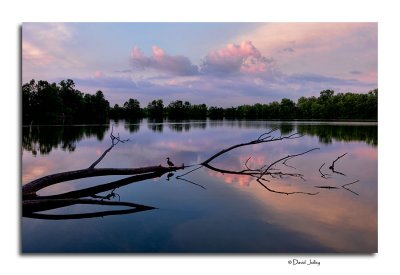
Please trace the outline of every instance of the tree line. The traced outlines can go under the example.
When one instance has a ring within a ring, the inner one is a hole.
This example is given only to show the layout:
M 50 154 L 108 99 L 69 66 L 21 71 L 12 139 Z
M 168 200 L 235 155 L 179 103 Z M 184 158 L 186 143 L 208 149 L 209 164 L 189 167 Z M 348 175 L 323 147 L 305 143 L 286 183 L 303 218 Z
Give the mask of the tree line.
M 268 103 L 257 103 L 253 105 L 243 105 L 225 108 L 203 104 L 193 104 L 188 101 L 176 100 L 165 106 L 162 99 L 154 99 L 143 108 L 137 99 L 130 98 L 121 107 L 117 104 L 110 108 L 109 101 L 105 99 L 103 92 L 99 90 L 94 94 L 83 93 L 75 88 L 74 80 L 68 79 L 56 84 L 41 80 L 37 82 L 33 80 L 22 85 L 22 119 L 24 124 L 29 124 L 33 121 L 44 123 L 97 122 L 112 119 L 124 119 L 133 120 L 147 117 L 153 119 L 203 119 L 207 118 L 214 119 L 337 119 L 367 119 L 376 120 L 378 113 L 378 88 L 365 94 L 357 93 L 336 93 L 332 90 L 321 91 L 319 96 L 303 97 L 299 98 L 297 102 L 284 97 L 280 102 L 276 101 Z

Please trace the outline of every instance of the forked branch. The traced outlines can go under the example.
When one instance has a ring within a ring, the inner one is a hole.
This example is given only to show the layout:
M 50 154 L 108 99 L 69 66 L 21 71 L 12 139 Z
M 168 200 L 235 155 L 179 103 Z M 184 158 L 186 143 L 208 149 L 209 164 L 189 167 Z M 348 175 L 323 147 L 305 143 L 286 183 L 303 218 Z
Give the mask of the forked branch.
M 96 165 L 102 161 L 102 160 L 106 155 L 106 154 L 112 150 L 114 146 L 118 144 L 119 142 L 124 143 L 128 141 L 129 141 L 129 139 L 123 140 L 120 139 L 119 134 L 119 132 L 117 136 L 114 136 L 113 134 L 113 125 L 110 133 L 111 145 L 108 149 L 104 151 L 102 155 L 94 162 L 90 165 L 88 169 L 93 169 Z
M 249 163 L 251 156 L 243 163 L 244 169 L 240 170 L 231 170 L 219 168 L 210 164 L 211 161 L 224 154 L 237 148 L 252 145 L 288 139 L 296 139 L 303 136 L 296 133 L 286 136 L 275 137 L 273 134 L 277 129 L 274 129 L 262 134 L 256 139 L 249 142 L 242 143 L 229 147 L 218 152 L 199 164 L 200 166 L 188 172 L 177 177 L 179 179 L 183 179 L 182 177 L 187 175 L 203 167 L 207 168 L 216 172 L 224 174 L 241 175 L 252 177 L 256 179 L 263 187 L 272 192 L 276 193 L 289 195 L 292 194 L 300 194 L 315 195 L 319 192 L 314 193 L 304 192 L 288 192 L 276 191 L 265 185 L 262 181 L 266 182 L 270 181 L 265 177 L 277 178 L 281 179 L 287 177 L 300 178 L 305 182 L 304 176 L 299 173 L 291 173 L 280 171 L 281 170 L 273 167 L 281 162 L 284 166 L 296 169 L 294 166 L 289 166 L 286 162 L 291 159 L 304 155 L 320 148 L 315 148 L 296 154 L 289 155 L 279 159 L 270 164 L 266 164 L 258 168 L 250 168 Z
M 341 155 L 335 159 L 332 163 L 332 165 L 328 168 L 334 173 L 336 173 L 341 175 L 346 176 L 344 173 L 337 171 L 336 171 L 334 166 L 336 161 L 337 161 L 341 158 L 345 156 L 347 153 L 348 152 L 344 153 L 345 154 Z
M 273 129 L 261 135 L 256 139 L 249 142 L 234 145 L 226 149 L 220 151 L 201 163 L 201 165 L 209 164 L 211 161 L 224 154 L 234 149 L 245 146 L 258 144 L 270 142 L 279 141 L 287 139 L 294 139 L 302 137 L 303 136 L 297 133 L 296 133 L 286 136 L 284 136 L 280 135 L 279 137 L 275 137 L 271 134 L 277 130 L 278 129 Z

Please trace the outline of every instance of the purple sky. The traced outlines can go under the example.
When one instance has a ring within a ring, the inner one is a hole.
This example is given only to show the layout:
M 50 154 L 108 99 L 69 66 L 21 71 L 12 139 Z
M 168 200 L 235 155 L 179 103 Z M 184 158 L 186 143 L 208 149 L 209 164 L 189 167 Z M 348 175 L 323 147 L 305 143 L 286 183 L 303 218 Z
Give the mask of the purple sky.
M 162 98 L 165 104 L 177 99 L 186 100 L 198 104 L 203 103 L 227 107 L 243 104 L 266 103 L 286 97 L 295 100 L 302 96 L 318 96 L 321 90 L 332 89 L 337 92 L 359 92 L 364 93 L 378 87 L 377 78 L 377 23 L 24 23 L 22 29 L 22 79 L 24 83 L 32 79 L 56 82 L 69 78 L 74 80 L 77 88 L 86 93 L 94 93 L 98 90 L 102 90 L 112 106 L 116 103 L 122 105 L 128 98 L 137 98 L 144 107 L 150 100 Z

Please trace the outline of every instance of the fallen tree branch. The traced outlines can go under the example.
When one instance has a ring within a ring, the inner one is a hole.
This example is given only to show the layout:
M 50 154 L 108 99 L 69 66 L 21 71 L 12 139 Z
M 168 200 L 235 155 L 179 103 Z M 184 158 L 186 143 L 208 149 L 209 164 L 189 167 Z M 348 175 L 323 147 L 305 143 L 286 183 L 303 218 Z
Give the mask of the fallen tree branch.
M 118 144 L 119 142 L 124 143 L 128 141 L 129 141 L 129 139 L 123 140 L 120 139 L 119 135 L 119 133 L 117 137 L 113 135 L 113 125 L 111 131 L 110 135 L 111 141 L 111 146 L 106 150 L 103 153 L 97 160 L 90 165 L 88 169 L 93 169 L 97 164 L 101 162 L 101 161 L 106 155 L 106 154 L 112 150 L 114 146 Z
M 88 168 L 80 170 L 70 171 L 49 175 L 35 180 L 29 183 L 25 184 L 22 188 L 22 192 L 23 198 L 36 197 L 36 193 L 40 190 L 44 188 L 61 182 L 78 179 L 92 177 L 111 175 L 137 175 L 151 173 L 157 173 L 161 175 L 167 172 L 175 171 L 179 169 L 183 169 L 185 167 L 165 167 L 161 166 L 154 166 L 135 168 Z
M 305 181 L 304 175 L 297 173 L 287 173 L 275 167 L 279 163 L 289 168 L 296 169 L 295 167 L 287 164 L 287 161 L 319 149 L 315 148 L 296 154 L 287 155 L 269 164 L 265 164 L 259 168 L 250 168 L 248 164 L 251 156 L 244 162 L 245 169 L 236 171 L 219 168 L 209 164 L 214 160 L 220 156 L 237 148 L 246 146 L 278 141 L 296 139 L 303 136 L 296 133 L 286 136 L 281 136 L 276 137 L 272 134 L 277 130 L 274 129 L 262 134 L 256 139 L 249 142 L 242 143 L 231 146 L 216 153 L 201 163 L 193 165 L 176 167 L 171 163 L 169 167 L 160 166 L 153 166 L 134 168 L 95 168 L 114 147 L 119 143 L 124 143 L 130 139 L 122 140 L 119 135 L 115 136 L 112 128 L 110 133 L 111 143 L 110 147 L 105 150 L 102 155 L 87 168 L 85 169 L 64 172 L 46 176 L 27 183 L 22 187 L 23 207 L 23 216 L 47 219 L 69 219 L 95 217 L 128 213 L 133 213 L 153 209 L 154 207 L 131 203 L 110 201 L 111 198 L 117 196 L 114 192 L 115 189 L 128 184 L 162 176 L 168 172 L 167 180 L 173 176 L 172 172 L 192 166 L 199 166 L 175 178 L 185 181 L 205 189 L 205 187 L 183 177 L 203 167 L 207 168 L 216 172 L 224 174 L 244 175 L 255 178 L 260 185 L 269 191 L 274 193 L 287 195 L 296 194 L 316 195 L 320 192 L 303 192 L 299 191 L 289 192 L 275 190 L 264 184 L 269 181 L 267 177 L 278 179 L 283 179 L 287 177 L 296 178 L 300 178 Z M 46 187 L 62 182 L 84 178 L 102 176 L 107 175 L 132 175 L 123 179 L 92 187 L 48 196 L 40 196 L 36 193 Z M 76 204 L 123 205 L 133 208 L 132 209 L 65 215 L 50 215 L 36 212 L 73 205 Z M 348 153 L 346 153 L 335 159 L 329 168 L 335 173 L 344 174 L 334 170 L 335 162 Z M 343 188 L 357 195 L 359 195 L 346 187 L 357 182 L 354 182 L 342 185 Z M 338 189 L 338 187 L 330 186 L 313 186 L 317 188 L 334 189 Z M 111 193 L 104 196 L 98 194 L 112 189 Z M 325 163 L 319 169 L 321 176 L 325 178 L 329 175 L 320 172 Z M 99 199 L 100 200 L 86 199 L 83 197 L 90 197 Z
M 37 196 L 33 198 L 37 200 L 48 199 L 58 199 L 75 198 L 79 198 L 91 196 L 104 192 L 118 188 L 135 182 L 139 182 L 145 180 L 161 177 L 164 173 L 161 172 L 157 173 L 151 173 L 136 175 L 107 183 L 98 185 L 91 187 L 78 190 L 71 191 L 59 194 L 46 196 Z
M 342 189 L 343 188 L 348 191 L 349 191 L 354 194 L 356 195 L 360 195 L 359 194 L 355 192 L 348 188 L 346 188 L 346 186 L 351 185 L 355 183 L 359 182 L 359 180 L 356 180 L 356 181 L 342 185 Z
M 341 158 L 345 156 L 347 153 L 347 152 L 342 155 L 338 157 L 333 161 L 331 166 L 329 166 L 329 169 L 334 173 L 341 174 L 339 175 L 347 176 L 343 173 L 338 171 L 336 171 L 334 166 L 336 161 L 337 161 Z
M 312 193 L 308 192 L 304 192 L 298 191 L 291 192 L 277 191 L 272 189 L 268 187 L 264 184 L 261 181 L 259 177 L 257 180 L 257 182 L 259 182 L 261 186 L 262 186 L 269 191 L 275 193 L 288 195 L 295 194 L 299 194 L 312 195 L 316 195 L 320 193 L 318 192 Z
M 321 176 L 321 177 L 327 179 L 332 177 L 328 174 L 322 173 L 321 171 L 322 167 L 326 164 L 324 162 L 318 170 L 320 172 Z
M 342 185 L 340 186 L 344 189 L 356 195 L 360 195 L 359 194 L 346 187 L 346 186 L 351 185 L 355 183 L 359 182 L 359 180 L 356 180 L 356 181 Z M 340 189 L 340 187 L 334 186 L 315 186 L 313 187 L 324 189 Z
M 57 199 L 35 200 L 24 200 L 22 204 L 22 211 L 23 217 L 27 217 L 34 218 L 54 220 L 67 219 L 78 219 L 85 218 L 102 217 L 112 215 L 116 215 L 133 213 L 155 209 L 157 209 L 153 207 L 129 202 L 119 202 L 98 200 L 86 199 L 68 199 Z M 77 204 L 103 205 L 112 206 L 125 206 L 129 207 L 128 209 L 104 211 L 87 213 L 69 214 L 61 214 L 63 215 L 36 213 L 38 212 L 55 209 L 62 207 L 70 206 Z
M 321 148 L 313 148 L 304 152 L 292 155 L 289 155 L 271 163 L 268 167 L 264 169 L 265 165 L 259 170 L 265 169 L 264 170 L 260 175 L 260 178 L 266 174 L 271 168 L 272 167 L 278 163 L 287 159 L 289 159 L 306 154 L 310 152 L 315 150 L 319 150 Z
M 248 166 L 248 162 L 252 158 L 250 157 L 246 160 L 244 164 L 245 169 L 238 171 L 233 170 L 229 170 L 218 168 L 209 164 L 210 161 L 223 154 L 229 151 L 239 147 L 272 141 L 286 139 L 297 138 L 296 133 L 289 136 L 276 138 L 271 138 L 271 136 L 266 134 L 273 132 L 271 131 L 261 135 L 257 140 L 233 146 L 219 152 L 211 157 L 207 160 L 201 163 L 201 165 L 207 168 L 220 173 L 225 174 L 229 174 L 250 176 L 255 178 L 263 187 L 272 192 L 276 193 L 289 195 L 292 194 L 300 194 L 315 195 L 319 192 L 314 193 L 304 192 L 287 192 L 277 191 L 270 188 L 260 181 L 262 180 L 268 182 L 265 176 L 270 176 L 273 178 L 293 177 L 300 178 L 305 182 L 304 176 L 299 173 L 289 173 L 278 171 L 271 172 L 277 169 L 271 168 L 275 165 L 280 162 L 284 162 L 288 160 L 308 153 L 315 150 L 317 150 L 320 148 L 314 148 L 298 154 L 289 155 L 278 160 L 272 163 L 266 168 L 267 164 L 258 169 L 253 169 Z M 197 168 L 181 176 L 183 176 L 196 170 L 200 168 Z M 289 165 L 282 163 L 286 166 L 290 166 Z
M 282 136 L 282 135 L 278 137 L 271 136 L 270 134 L 276 131 L 276 129 L 273 129 L 268 132 L 264 133 L 261 135 L 255 140 L 248 142 L 235 145 L 220 151 L 201 163 L 201 165 L 204 165 L 209 163 L 213 160 L 222 155 L 234 149 L 245 146 L 258 144 L 270 142 L 279 141 L 287 139 L 294 139 L 302 137 L 303 136 L 296 133 L 292 134 L 288 136 Z

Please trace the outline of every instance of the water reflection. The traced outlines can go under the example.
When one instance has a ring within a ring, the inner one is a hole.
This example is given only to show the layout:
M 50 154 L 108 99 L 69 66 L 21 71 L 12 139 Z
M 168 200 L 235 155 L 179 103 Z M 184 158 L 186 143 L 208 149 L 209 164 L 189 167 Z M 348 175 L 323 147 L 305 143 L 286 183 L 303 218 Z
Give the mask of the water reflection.
M 154 132 L 162 133 L 164 128 L 163 128 L 164 126 L 163 119 L 150 119 L 148 122 L 148 129 L 152 130 Z
M 335 141 L 361 141 L 377 147 L 378 141 L 377 125 L 351 124 L 353 125 L 307 123 L 307 122 L 298 123 L 286 122 L 272 122 L 228 120 L 222 121 L 211 120 L 209 121 L 183 121 L 143 120 L 133 120 L 131 121 L 115 121 L 111 122 L 118 127 L 121 122 L 130 133 L 137 133 L 140 129 L 141 125 L 146 124 L 148 129 L 154 132 L 163 133 L 165 125 L 171 130 L 177 132 L 188 132 L 192 129 L 206 130 L 208 126 L 213 128 L 224 127 L 258 129 L 278 128 L 281 133 L 285 135 L 295 131 L 303 135 L 312 136 L 318 136 L 320 143 L 329 144 Z M 51 150 L 59 147 L 63 150 L 73 152 L 76 147 L 76 143 L 83 139 L 94 136 L 101 142 L 104 138 L 105 132 L 109 130 L 110 125 L 81 125 L 77 126 L 26 126 L 22 127 L 22 145 L 24 150 L 29 151 L 34 155 L 41 154 L 49 154 Z
M 142 125 L 142 120 L 126 120 L 124 124 L 125 129 L 129 130 L 129 133 L 135 133 L 139 131 L 140 129 L 141 123 Z
M 302 124 L 297 126 L 297 131 L 302 134 L 312 136 L 318 136 L 320 143 L 330 144 L 334 141 L 332 140 L 349 142 L 352 141 L 362 141 L 373 146 L 377 146 L 378 142 L 378 132 L 377 127 L 373 126 L 355 125 L 357 126 L 351 125 L 310 125 Z
M 26 126 L 22 127 L 22 146 L 25 151 L 30 151 L 35 157 L 38 153 L 43 154 L 49 154 L 53 149 L 60 148 L 65 151 L 73 152 L 76 148 L 76 143 L 85 138 L 92 137 L 92 136 L 96 137 L 98 141 L 103 141 L 105 133 L 109 129 L 109 125 L 89 125 L 67 126 L 34 126 Z
M 95 193 L 88 193 L 76 199 L 94 199 L 106 201 L 135 203 L 158 208 L 151 211 L 138 212 L 133 215 L 112 215 L 103 219 L 76 219 L 65 221 L 47 221 L 45 217 L 23 218 L 22 232 L 23 238 L 23 252 L 238 252 L 353 252 L 372 253 L 377 251 L 377 170 L 376 125 L 354 124 L 321 124 L 314 123 L 213 121 L 202 122 L 142 122 L 138 131 L 131 132 L 123 122 L 114 126 L 114 132 L 131 141 L 116 147 L 102 162 L 102 167 L 139 167 L 162 164 L 166 165 L 165 159 L 168 155 L 175 164 L 198 164 L 217 152 L 234 144 L 252 140 L 268 129 L 278 128 L 277 135 L 303 130 L 304 138 L 239 148 L 214 160 L 211 165 L 228 170 L 246 169 L 245 163 L 251 169 L 256 169 L 288 155 L 303 152 L 315 147 L 321 148 L 301 157 L 289 159 L 285 164 L 280 163 L 276 168 L 288 173 L 299 173 L 305 177 L 270 177 L 265 184 L 271 189 L 283 192 L 319 192 L 313 196 L 301 194 L 286 195 L 267 191 L 254 177 L 244 175 L 223 173 L 203 167 L 183 177 L 187 182 L 176 177 L 196 167 L 123 185 Z M 22 175 L 26 182 L 40 175 L 44 175 L 86 167 L 109 146 L 109 140 L 83 137 L 72 154 L 66 155 L 60 146 L 54 147 L 52 153 L 35 158 L 30 154 L 23 154 Z M 69 194 L 103 185 L 100 181 L 108 183 L 124 180 L 119 178 L 101 178 L 70 182 L 50 188 L 41 195 L 50 197 L 61 194 Z M 72 206 L 49 210 L 44 214 L 53 215 L 65 215 L 87 214 L 89 205 L 77 204 Z M 319 136 L 331 136 L 331 141 L 340 140 L 343 142 L 324 143 Z M 334 163 L 334 169 L 342 174 L 334 173 L 328 167 L 341 155 L 345 155 Z M 103 135 L 108 137 L 111 126 Z M 349 129 L 349 138 L 343 132 Z M 190 125 L 188 131 L 182 124 Z M 321 172 L 330 176 L 322 177 Z M 119 209 L 109 211 L 133 210 Z
M 143 175 L 133 176 L 107 183 L 95 186 L 54 195 L 44 196 L 36 196 L 33 198 L 24 199 L 22 209 L 23 217 L 27 217 L 41 219 L 57 220 L 68 219 L 77 219 L 103 217 L 113 215 L 130 214 L 155 209 L 154 207 L 130 202 L 121 202 L 119 194 L 115 192 L 116 189 L 126 185 L 154 178 L 160 177 L 163 174 L 157 173 L 149 173 Z M 42 213 L 42 212 L 78 204 L 95 205 L 122 206 L 127 207 L 129 209 L 117 210 L 110 210 L 87 213 L 65 214 L 54 214 Z M 111 199 L 118 197 L 118 201 L 111 201 Z M 106 194 L 102 195 L 103 192 L 107 192 Z M 87 197 L 92 199 L 85 198 Z

